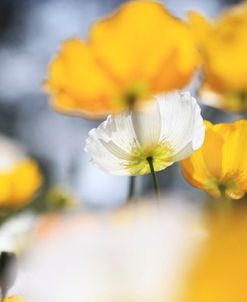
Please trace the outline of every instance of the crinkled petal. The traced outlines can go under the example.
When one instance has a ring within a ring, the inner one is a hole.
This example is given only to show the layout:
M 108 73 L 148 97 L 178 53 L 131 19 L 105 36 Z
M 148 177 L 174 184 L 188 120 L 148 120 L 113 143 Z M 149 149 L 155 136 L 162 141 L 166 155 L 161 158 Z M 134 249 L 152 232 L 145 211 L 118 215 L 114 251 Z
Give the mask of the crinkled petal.
M 201 115 L 201 111 L 196 101 L 189 93 L 179 92 L 176 92 L 164 95 L 157 98 L 160 107 L 161 121 L 161 135 L 160 140 L 164 142 L 168 141 L 173 151 L 173 161 L 179 161 L 189 156 L 202 145 L 204 139 L 205 129 Z
M 130 157 L 130 153 L 133 148 L 138 146 L 138 142 L 134 131 L 130 115 L 126 114 L 121 114 L 123 115 L 108 116 L 107 120 L 101 124 L 98 128 L 94 129 L 89 132 L 89 137 L 86 142 L 85 151 L 89 153 L 92 159 L 92 161 L 95 165 L 109 173 L 120 175 L 128 175 L 127 165 Z

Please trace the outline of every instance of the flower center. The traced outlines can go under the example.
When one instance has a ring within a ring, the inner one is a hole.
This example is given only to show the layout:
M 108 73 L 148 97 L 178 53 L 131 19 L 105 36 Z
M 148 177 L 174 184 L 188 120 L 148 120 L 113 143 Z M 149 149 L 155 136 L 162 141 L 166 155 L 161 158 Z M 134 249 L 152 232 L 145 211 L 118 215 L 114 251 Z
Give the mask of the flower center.
M 149 88 L 148 87 L 145 83 L 141 82 L 135 82 L 137 83 L 133 83 L 125 88 L 120 97 L 116 100 L 113 102 L 117 102 L 123 106 L 123 109 L 127 109 L 127 110 L 131 111 L 135 110 L 139 102 L 146 99 L 150 96 Z
M 160 144 L 144 146 L 133 148 L 132 150 L 127 164 L 126 167 L 132 175 L 143 174 L 151 173 L 150 172 L 150 167 L 147 158 L 152 158 L 154 170 L 157 171 L 161 170 L 170 165 L 172 156 L 172 150 L 169 144 L 160 143 Z
M 228 178 L 230 179 L 216 180 L 216 179 L 208 181 L 204 185 L 206 190 L 212 191 L 215 192 L 215 195 L 224 197 L 228 197 L 234 199 L 238 199 L 243 197 L 244 193 L 244 192 L 239 189 L 239 186 L 237 182 L 234 178 Z
M 247 92 L 243 91 L 235 91 L 227 93 L 226 92 L 226 97 L 228 104 L 232 111 L 233 110 L 237 112 L 241 111 L 239 112 L 246 111 L 247 109 Z

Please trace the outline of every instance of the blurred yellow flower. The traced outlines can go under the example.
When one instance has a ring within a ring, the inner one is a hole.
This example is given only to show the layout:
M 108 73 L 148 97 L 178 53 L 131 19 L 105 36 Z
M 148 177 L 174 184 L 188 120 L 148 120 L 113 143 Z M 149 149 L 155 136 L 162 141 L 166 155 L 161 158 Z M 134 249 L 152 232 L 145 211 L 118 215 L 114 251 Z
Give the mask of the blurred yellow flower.
M 202 247 L 202 253 L 198 255 L 197 262 L 196 260 L 191 274 L 187 279 L 188 281 L 185 292 L 183 302 L 213 302 L 217 301 L 224 302 L 246 302 L 247 300 L 246 282 L 247 278 L 247 263 L 246 259 L 247 249 L 247 226 L 246 207 L 232 215 L 225 218 L 224 222 L 211 220 L 210 221 L 211 228 L 208 239 Z
M 2 136 L 0 138 L 0 204 L 0 208 L 12 208 L 17 209 L 29 203 L 41 185 L 42 181 L 42 177 L 38 167 L 35 161 L 27 158 L 25 156 L 22 149 L 9 139 Z
M 26 301 L 23 297 L 17 296 L 8 296 L 10 297 L 6 297 L 4 300 L 4 302 L 26 302 Z
M 102 117 L 110 113 L 119 112 L 134 106 L 137 100 L 149 98 L 151 94 L 167 91 L 183 87 L 190 81 L 198 61 L 198 56 L 193 35 L 190 31 L 188 25 L 174 17 L 158 2 L 145 0 L 147 1 L 135 1 L 125 4 L 111 16 L 96 22 L 90 29 L 88 42 L 78 38 L 70 39 L 64 42 L 60 51 L 49 67 L 47 80 L 45 84 L 46 89 L 50 93 L 53 106 L 59 111 L 72 114 L 82 114 L 92 118 Z
M 204 82 L 200 90 L 200 96 L 202 101 L 207 105 L 222 109 L 226 111 L 235 112 L 242 112 L 247 110 L 247 60 L 246 56 L 247 50 L 247 3 L 231 8 L 226 11 L 214 22 L 208 20 L 203 16 L 196 12 L 191 12 L 189 15 L 193 30 L 197 38 L 203 61 Z
M 243 197 L 247 190 L 247 163 L 246 159 L 247 149 L 247 121 L 241 120 L 226 124 L 218 124 L 214 125 L 206 121 L 206 130 L 205 139 L 202 147 L 195 152 L 188 158 L 181 162 L 183 173 L 188 182 L 194 186 L 205 191 L 214 196 L 218 196 L 225 195 L 233 199 L 239 199 Z

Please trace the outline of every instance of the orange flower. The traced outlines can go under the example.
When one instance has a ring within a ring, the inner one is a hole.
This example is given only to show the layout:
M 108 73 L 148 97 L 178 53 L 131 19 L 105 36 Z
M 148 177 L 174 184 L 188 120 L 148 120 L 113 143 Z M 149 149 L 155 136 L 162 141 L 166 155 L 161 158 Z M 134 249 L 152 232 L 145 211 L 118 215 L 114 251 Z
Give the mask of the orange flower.
M 243 4 L 229 9 L 220 16 L 215 22 L 209 21 L 203 16 L 196 12 L 191 12 L 189 15 L 193 30 L 197 39 L 202 56 L 205 80 L 199 92 L 202 102 L 210 106 L 222 109 L 226 111 L 235 112 L 242 112 L 247 110 L 247 60 L 246 56 L 247 50 L 247 5 Z
M 242 120 L 227 124 L 221 124 L 213 125 L 209 122 L 205 122 L 206 126 L 206 133 L 204 142 L 201 148 L 196 151 L 188 158 L 181 162 L 184 176 L 189 183 L 198 188 L 206 191 L 213 196 L 219 196 L 223 194 L 233 199 L 238 199 L 243 197 L 247 190 L 247 164 L 246 160 L 247 148 L 247 121 Z
M 187 25 L 170 14 L 160 3 L 146 0 L 130 2 L 124 5 L 113 15 L 97 22 L 90 29 L 88 42 L 78 38 L 71 39 L 64 42 L 60 51 L 49 67 L 47 80 L 45 86 L 51 96 L 53 107 L 59 111 L 72 114 L 81 114 L 93 118 L 100 117 L 110 113 L 118 112 L 130 107 L 138 100 L 149 98 L 151 94 L 180 88 L 186 85 L 190 80 L 198 61 L 198 55 L 195 47 L 194 38 Z

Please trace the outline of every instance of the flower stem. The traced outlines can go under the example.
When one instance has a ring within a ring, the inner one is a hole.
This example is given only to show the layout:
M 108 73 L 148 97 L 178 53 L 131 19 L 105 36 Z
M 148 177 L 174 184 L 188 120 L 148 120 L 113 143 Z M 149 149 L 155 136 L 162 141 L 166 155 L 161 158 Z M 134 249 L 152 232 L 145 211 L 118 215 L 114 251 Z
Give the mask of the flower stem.
M 135 105 L 137 98 L 135 94 L 131 93 L 130 93 L 126 95 L 126 98 L 127 106 L 129 114 L 131 114 L 133 110 L 134 112 L 135 106 Z M 136 182 L 136 176 L 130 176 L 129 183 L 128 200 L 128 202 L 133 200 L 135 192 Z
M 152 175 L 153 185 L 157 200 L 159 201 L 160 197 L 159 187 L 158 182 L 157 176 L 154 169 L 153 162 L 153 158 L 151 157 L 147 157 L 146 159 L 149 165 L 151 174 Z
M 129 181 L 129 188 L 128 197 L 128 201 L 131 201 L 132 200 L 134 196 L 135 190 L 136 176 L 130 176 Z
M 17 269 L 17 258 L 15 254 L 11 252 L 2 251 L 0 254 L 0 282 L 1 296 L 0 301 L 2 302 L 4 301 L 9 289 L 12 287 L 16 279 Z

